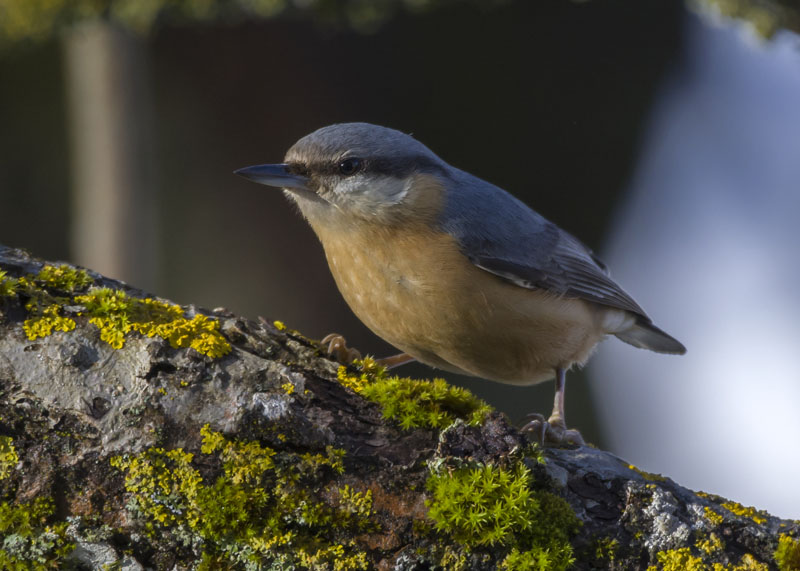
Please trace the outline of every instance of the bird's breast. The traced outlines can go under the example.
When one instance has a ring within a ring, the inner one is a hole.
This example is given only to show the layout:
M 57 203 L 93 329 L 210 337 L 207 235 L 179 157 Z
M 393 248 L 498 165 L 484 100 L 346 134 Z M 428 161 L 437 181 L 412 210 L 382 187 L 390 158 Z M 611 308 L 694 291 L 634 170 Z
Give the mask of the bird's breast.
M 550 378 L 555 366 L 568 366 L 587 357 L 592 346 L 601 338 L 591 306 L 580 300 L 559 298 L 544 292 L 520 288 L 475 267 L 461 252 L 455 239 L 448 234 L 427 228 L 396 228 L 359 224 L 342 231 L 328 233 L 318 230 L 332 274 L 343 296 L 356 315 L 380 337 L 423 362 L 443 369 L 515 384 L 529 384 Z

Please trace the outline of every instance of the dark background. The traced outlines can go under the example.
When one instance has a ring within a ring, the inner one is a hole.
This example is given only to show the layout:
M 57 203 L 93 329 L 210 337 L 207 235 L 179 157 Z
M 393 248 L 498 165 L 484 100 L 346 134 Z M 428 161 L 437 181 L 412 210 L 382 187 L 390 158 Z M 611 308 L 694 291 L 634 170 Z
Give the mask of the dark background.
M 603 240 L 637 158 L 637 149 L 654 95 L 666 74 L 680 63 L 684 5 L 671 1 L 601 1 L 585 3 L 550 0 L 509 2 L 489 9 L 470 3 L 454 3 L 414 14 L 403 11 L 368 35 L 294 14 L 258 23 L 161 27 L 145 41 L 155 112 L 155 150 L 159 208 L 159 229 L 141 228 L 141 232 L 158 232 L 159 273 L 154 289 L 161 296 L 209 307 L 223 306 L 247 316 L 278 319 L 314 338 L 336 330 L 363 352 L 383 356 L 394 351 L 356 320 L 339 296 L 314 235 L 279 192 L 233 177 L 232 170 L 252 164 L 280 161 L 286 149 L 301 136 L 328 123 L 363 120 L 410 132 L 449 162 L 505 188 L 602 253 Z M 0 241 L 50 259 L 71 259 L 68 245 L 70 176 L 67 124 L 61 43 L 56 39 L 44 44 L 15 46 L 0 55 Z M 531 411 L 549 412 L 552 386 L 518 388 L 446 375 L 508 412 L 515 422 Z M 569 375 L 568 421 L 591 441 L 603 445 L 583 375 Z M 416 364 L 399 370 L 403 375 L 432 376 L 432 370 Z

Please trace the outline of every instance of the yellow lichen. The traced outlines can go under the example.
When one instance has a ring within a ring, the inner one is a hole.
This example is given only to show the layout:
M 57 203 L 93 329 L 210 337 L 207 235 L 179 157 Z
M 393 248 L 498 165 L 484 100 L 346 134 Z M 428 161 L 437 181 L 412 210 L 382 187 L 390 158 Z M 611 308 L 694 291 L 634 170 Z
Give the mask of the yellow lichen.
M 764 524 L 767 520 L 763 515 L 759 515 L 759 512 L 753 507 L 747 507 L 734 501 L 729 501 L 722 504 L 722 507 L 734 514 L 738 516 L 750 519 L 757 524 Z
M 183 316 L 182 307 L 150 298 L 141 299 L 128 296 L 123 291 L 106 288 L 94 288 L 86 294 L 75 297 L 75 302 L 86 307 L 83 313 L 90 317 L 89 322 L 99 328 L 101 339 L 116 349 L 121 349 L 129 332 L 134 331 L 149 337 L 157 336 L 167 340 L 173 348 L 191 348 L 212 358 L 218 358 L 230 352 L 231 346 L 219 331 L 219 321 L 201 314 L 194 315 L 190 320 Z
M 650 565 L 646 571 L 769 571 L 769 566 L 756 560 L 752 555 L 748 554 L 743 555 L 739 562 L 725 565 L 718 562 L 711 563 L 704 561 L 702 557 L 693 555 L 689 546 L 660 552 L 656 556 L 659 565 Z
M 629 464 L 628 467 L 629 469 L 634 471 L 644 478 L 646 480 L 650 482 L 663 482 L 667 481 L 667 478 L 659 474 L 651 473 L 640 469 L 633 464 Z
M 69 332 L 76 328 L 76 320 L 66 313 L 74 312 L 73 304 L 85 307 L 76 315 L 86 315 L 90 323 L 100 328 L 100 338 L 117 350 L 124 346 L 127 333 L 134 331 L 150 337 L 157 336 L 167 340 L 173 348 L 191 348 L 212 358 L 218 358 L 231 351 L 231 346 L 220 332 L 218 320 L 198 313 L 190 318 L 185 317 L 182 307 L 150 298 L 142 299 L 129 296 L 123 291 L 106 288 L 93 288 L 78 296 L 74 293 L 84 291 L 94 281 L 86 272 L 64 265 L 58 266 L 44 265 L 37 275 L 31 275 L 15 280 L 8 278 L 4 272 L 0 273 L 0 291 L 5 295 L 18 294 L 28 299 L 24 306 L 29 314 L 22 327 L 29 340 L 50 336 L 55 331 Z
M 0 436 L 0 480 L 7 478 L 19 461 L 19 457 L 13 444 L 12 438 L 7 436 Z
M 53 501 L 44 497 L 39 497 L 28 503 L 11 504 L 7 502 L 0 502 L 0 537 L 5 541 L 0 541 L 0 569 L 12 571 L 43 571 L 64 568 L 64 559 L 74 548 L 74 544 L 69 541 L 66 534 L 67 522 L 48 523 L 55 510 Z
M 32 340 L 49 336 L 55 331 L 69 332 L 75 329 L 76 325 L 75 321 L 68 317 L 59 316 L 60 307 L 56 304 L 52 304 L 40 310 L 35 316 L 25 320 L 23 324 L 23 329 L 28 339 Z M 26 307 L 29 311 L 33 309 L 33 304 L 29 303 Z
M 713 571 L 769 571 L 769 566 L 766 564 L 758 561 L 750 554 L 744 554 L 739 563 L 734 565 L 723 566 L 720 564 L 715 564 Z
M 295 391 L 295 385 L 290 382 L 286 382 L 281 385 L 281 387 L 287 395 L 292 395 Z
M 280 331 L 283 331 L 287 329 L 287 326 L 281 321 L 276 320 L 272 323 L 276 329 Z
M 337 378 L 342 385 L 347 387 L 357 393 L 361 393 L 366 386 L 376 381 L 385 380 L 386 376 L 386 368 L 378 365 L 376 361 L 370 357 L 366 357 L 353 362 L 351 367 L 340 366 L 337 372 Z
M 125 489 L 133 496 L 128 508 L 143 521 L 149 535 L 174 533 L 175 540 L 202 546 L 203 552 L 196 568 L 203 570 L 268 567 L 349 570 L 368 569 L 366 554 L 351 540 L 344 544 L 336 541 L 336 537 L 350 537 L 368 527 L 372 504 L 370 492 L 356 492 L 346 486 L 339 490 L 339 502 L 327 503 L 322 501 L 320 492 L 328 487 L 332 473 L 343 471 L 343 451 L 329 447 L 324 454 L 302 454 L 280 453 L 255 441 L 232 440 L 206 426 L 201 429 L 202 442 L 201 454 L 213 456 L 222 472 L 212 481 L 206 481 L 198 469 L 193 454 L 180 449 L 168 450 L 152 448 L 134 456 L 112 458 L 112 465 L 125 472 Z M 208 459 L 199 463 L 208 466 Z
M 704 509 L 704 513 L 706 518 L 712 525 L 717 526 L 721 524 L 724 520 L 724 517 L 716 512 L 711 508 L 706 506 Z
M 330 546 L 319 549 L 313 554 L 301 551 L 299 559 L 300 565 L 311 569 L 329 569 L 333 571 L 354 571 L 365 570 L 370 567 L 364 552 L 351 553 L 351 549 L 355 545 L 351 543 L 346 547 L 342 544 Z
M 724 547 L 724 543 L 716 534 L 712 533 L 707 539 L 701 539 L 696 542 L 696 547 L 707 555 L 712 555 L 721 551 Z

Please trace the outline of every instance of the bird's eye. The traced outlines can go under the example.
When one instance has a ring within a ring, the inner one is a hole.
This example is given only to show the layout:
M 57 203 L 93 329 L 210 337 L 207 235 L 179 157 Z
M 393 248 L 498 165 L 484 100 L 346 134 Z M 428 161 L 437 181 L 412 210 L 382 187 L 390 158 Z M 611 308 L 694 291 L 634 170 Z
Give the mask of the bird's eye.
M 338 167 L 339 171 L 342 175 L 349 176 L 353 175 L 360 171 L 362 167 L 362 160 L 358 158 L 348 158 L 343 160 L 338 163 Z

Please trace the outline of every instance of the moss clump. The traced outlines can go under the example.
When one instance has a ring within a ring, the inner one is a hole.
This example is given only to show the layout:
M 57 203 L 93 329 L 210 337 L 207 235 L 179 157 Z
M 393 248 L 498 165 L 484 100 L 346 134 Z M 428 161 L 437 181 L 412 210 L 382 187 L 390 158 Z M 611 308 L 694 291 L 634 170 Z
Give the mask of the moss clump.
M 607 561 L 612 564 L 616 559 L 620 545 L 618 540 L 608 537 L 604 537 L 597 541 L 595 551 L 595 558 L 600 561 Z
M 40 571 L 62 568 L 63 558 L 74 549 L 74 544 L 68 541 L 66 535 L 67 522 L 60 522 L 52 524 L 47 523 L 54 511 L 53 501 L 40 497 L 29 503 L 14 505 L 4 502 L 0 503 L 0 537 L 3 541 L 0 545 L 0 569 L 11 571 Z
M 521 461 L 507 468 L 484 463 L 450 469 L 444 465 L 432 472 L 426 484 L 431 496 L 426 502 L 429 517 L 435 521 L 436 529 L 449 535 L 467 548 L 506 546 L 511 548 L 499 567 L 508 571 L 521 571 L 531 569 L 563 570 L 573 562 L 570 535 L 576 531 L 580 523 L 565 500 L 548 492 L 531 490 L 530 486 L 531 472 Z
M 323 454 L 296 454 L 280 453 L 257 442 L 232 441 L 205 426 L 202 431 L 202 454 L 212 456 L 221 464 L 221 473 L 212 481 L 206 481 L 193 463 L 194 455 L 181 449 L 171 450 L 152 448 L 138 455 L 112 458 L 112 465 L 126 472 L 125 489 L 132 494 L 128 509 L 143 521 L 146 532 L 151 535 L 170 533 L 182 544 L 199 552 L 200 569 L 236 568 L 257 569 L 269 564 L 279 568 L 354 570 L 367 568 L 366 556 L 351 540 L 344 544 L 336 541 L 337 534 L 344 536 L 369 527 L 372 503 L 370 493 L 357 492 L 347 487 L 338 489 L 339 502 L 326 503 L 320 499 L 321 492 L 330 485 L 330 476 L 343 472 L 343 451 L 330 448 Z
M 779 538 L 778 546 L 774 553 L 774 557 L 780 571 L 800 571 L 800 539 L 794 539 L 783 533 Z
M 56 266 L 45 264 L 35 278 L 35 281 L 46 287 L 67 292 L 72 292 L 85 289 L 94 282 L 85 270 L 76 269 L 66 265 Z
M 13 441 L 11 437 L 4 436 L 0 436 L 0 480 L 7 478 L 19 461 L 18 455 L 13 445 Z
M 8 277 L 7 272 L 0 270 L 0 297 L 7 297 L 14 296 L 16 293 L 18 285 L 18 280 L 13 278 Z
M 442 379 L 436 379 L 429 381 L 387 376 L 384 368 L 376 364 L 374 360 L 368 358 L 354 363 L 358 370 L 357 374 L 345 367 L 339 367 L 338 378 L 340 382 L 366 398 L 381 405 L 384 417 L 398 422 L 403 429 L 423 427 L 441 429 L 460 419 L 471 425 L 481 425 L 491 410 L 490 406 L 465 389 L 451 386 Z

